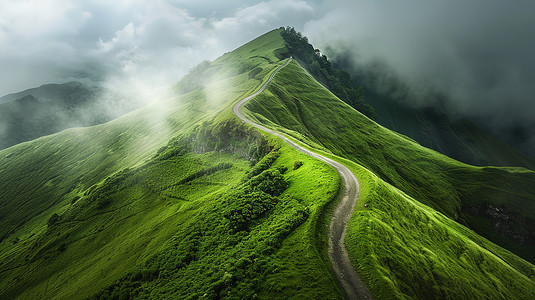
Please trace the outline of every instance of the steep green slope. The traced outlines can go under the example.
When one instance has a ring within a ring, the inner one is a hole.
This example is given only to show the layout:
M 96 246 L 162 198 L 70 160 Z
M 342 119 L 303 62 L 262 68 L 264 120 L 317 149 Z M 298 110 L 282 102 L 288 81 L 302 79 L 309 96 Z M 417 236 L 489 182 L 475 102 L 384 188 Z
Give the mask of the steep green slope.
M 258 89 L 273 70 L 283 63 L 277 58 L 285 49 L 279 30 L 275 30 L 213 61 L 202 64 L 175 86 L 169 97 L 109 123 L 85 129 L 72 129 L 0 151 L 0 280 L 0 298 L 57 298 L 62 299 L 157 298 L 289 298 L 338 299 L 343 296 L 335 281 L 326 253 L 327 223 L 341 181 L 333 169 L 240 122 L 232 113 L 233 104 Z M 520 298 L 534 294 L 533 265 L 490 242 L 445 216 L 455 216 L 482 229 L 491 219 L 470 212 L 490 203 L 527 219 L 533 211 L 532 173 L 523 169 L 476 168 L 456 162 L 381 127 L 338 100 L 293 62 L 281 70 L 266 90 L 249 103 L 253 118 L 302 140 L 351 167 L 361 183 L 361 192 L 346 240 L 352 260 L 377 297 L 465 297 Z M 521 223 L 509 225 L 515 234 L 529 227 Z M 356 161 L 345 160 L 331 153 Z
M 460 163 L 421 146 L 405 137 L 381 127 L 340 101 L 308 75 L 297 63 L 293 62 L 278 73 L 269 89 L 245 105 L 251 112 L 250 116 L 259 122 L 295 137 L 315 147 L 349 159 L 372 171 L 376 175 L 370 175 L 360 167 L 355 167 L 358 178 L 367 191 L 361 194 L 360 207 L 364 212 L 355 212 L 347 238 L 352 257 L 376 296 L 395 297 L 403 296 L 425 298 L 430 296 L 452 298 L 467 296 L 478 297 L 487 296 L 520 298 L 535 292 L 535 284 L 528 278 L 534 275 L 533 265 L 493 244 L 450 219 L 467 223 L 470 227 L 533 261 L 532 221 L 535 204 L 535 173 L 526 169 L 486 168 L 474 167 Z M 507 232 L 495 232 L 493 214 L 472 214 L 470 208 L 481 206 L 501 207 L 507 221 L 499 225 L 509 228 Z M 421 251 L 429 248 L 441 250 L 432 261 L 429 257 L 430 253 Z M 434 270 L 432 262 L 448 261 L 450 270 L 437 266 Z M 515 239 L 520 235 L 529 241 L 524 244 Z M 368 208 L 364 209 L 362 201 L 369 202 Z M 449 280 L 456 285 L 441 285 Z M 459 259 L 464 252 L 466 259 Z
M 366 94 L 366 100 L 375 108 L 377 115 L 376 121 L 390 129 L 408 136 L 417 141 L 424 146 L 438 151 L 448 156 L 466 163 L 477 165 L 511 166 L 525 167 L 535 171 L 535 159 L 528 156 L 509 146 L 483 130 L 470 120 L 452 118 L 439 109 L 427 108 L 422 109 L 405 106 L 395 100 L 377 93 L 371 88 L 365 86 Z
M 369 193 L 361 200 L 367 203 L 368 208 L 355 211 L 349 226 L 346 241 L 351 258 L 362 276 L 366 277 L 378 296 L 382 298 L 428 299 L 432 298 L 451 299 L 523 299 L 535 297 L 535 270 L 533 265 L 483 238 L 479 235 L 429 207 L 424 205 L 366 171 L 362 170 L 359 179 L 367 177 Z
M 340 298 L 341 294 L 331 274 L 324 250 L 326 243 L 322 232 L 326 223 L 325 209 L 337 194 L 339 182 L 336 172 L 325 165 L 249 128 L 237 121 L 231 110 L 234 102 L 255 90 L 280 63 L 274 52 L 284 46 L 279 31 L 273 31 L 210 63 L 204 63 L 175 87 L 173 96 L 108 123 L 90 128 L 69 130 L 0 151 L 0 223 L 3 239 L 0 245 L 0 298 L 56 298 L 65 299 L 92 297 L 186 298 L 209 297 L 275 297 Z
M 174 235 L 168 244 L 138 268 L 122 277 L 94 298 L 102 298 L 108 296 L 135 295 L 141 298 L 160 298 L 195 299 L 201 297 L 215 298 L 231 296 L 237 298 L 253 298 L 257 295 L 262 298 L 299 296 L 308 297 L 339 298 L 335 284 L 325 271 L 326 266 L 315 246 L 318 242 L 315 234 L 321 211 L 338 190 L 336 173 L 326 166 L 275 142 L 273 150 L 251 169 L 248 164 L 239 172 L 233 172 L 240 180 L 228 180 L 229 172 L 220 174 L 217 181 L 204 176 L 192 181 L 190 185 L 180 185 L 172 191 L 164 189 L 163 194 L 171 193 L 175 196 L 183 197 L 198 190 L 195 200 L 188 198 L 199 209 L 193 217 L 182 213 L 175 217 L 186 218 L 180 226 L 174 226 Z M 225 187 L 207 195 L 205 184 L 208 180 Z M 254 143 L 252 139 L 242 146 L 237 146 L 236 150 L 245 149 Z M 296 158 L 304 164 L 294 171 L 293 166 Z M 211 143 L 200 142 L 206 150 Z M 187 145 L 182 140 L 174 145 Z M 163 169 L 155 164 L 154 169 Z M 234 145 L 240 140 L 232 140 Z M 214 137 L 220 142 L 219 135 Z M 237 152 L 234 157 L 241 157 Z M 179 178 L 175 176 L 171 182 Z M 241 130 L 239 126 L 235 133 Z M 302 187 L 307 182 L 307 188 Z
M 404 90 L 404 86 L 398 87 L 396 80 L 387 81 L 389 71 L 380 65 L 375 65 L 372 72 L 353 67 L 343 55 L 336 58 L 333 64 L 317 49 L 308 43 L 308 39 L 291 27 L 287 27 L 282 33 L 289 50 L 288 55 L 292 55 L 311 75 L 340 99 L 365 115 L 390 129 L 408 136 L 425 146 L 438 151 L 448 156 L 466 163 L 477 165 L 510 166 L 524 167 L 535 170 L 535 159 L 530 157 L 511 147 L 483 130 L 468 119 L 451 118 L 446 112 L 438 107 L 428 108 L 414 108 L 400 104 L 404 101 L 411 103 L 411 99 L 395 99 L 384 94 L 400 94 L 393 91 Z M 353 79 L 348 72 L 343 70 L 349 68 L 353 75 Z M 389 92 L 379 91 L 378 86 L 383 90 L 389 88 Z M 340 65 L 342 70 L 336 69 Z

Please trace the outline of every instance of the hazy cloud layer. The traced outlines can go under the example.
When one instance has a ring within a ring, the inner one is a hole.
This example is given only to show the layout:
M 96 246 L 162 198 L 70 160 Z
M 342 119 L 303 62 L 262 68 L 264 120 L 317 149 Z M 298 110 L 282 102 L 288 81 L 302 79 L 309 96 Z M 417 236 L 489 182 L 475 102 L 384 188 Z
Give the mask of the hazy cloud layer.
M 505 122 L 517 120 L 534 122 L 535 108 L 535 36 L 533 32 L 535 25 L 535 2 L 531 1 L 425 1 L 372 1 L 346 2 L 340 1 L 338 6 L 319 19 L 308 22 L 305 27 L 305 32 L 317 47 L 328 48 L 331 55 L 343 55 L 350 58 L 355 65 L 373 72 L 373 68 L 379 65 L 385 66 L 393 76 L 405 82 L 410 101 L 424 105 L 430 103 L 429 92 L 443 94 L 447 105 L 462 113 L 478 115 L 492 116 L 495 121 Z
M 43 1 L 37 0 L 15 1 L 0 1 L 0 91 L 1 95 L 52 82 L 62 82 L 83 77 L 106 82 L 109 86 L 141 89 L 167 86 L 175 82 L 197 63 L 207 59 L 213 59 L 270 30 L 285 25 L 291 25 L 301 28 L 306 21 L 313 18 L 313 9 L 306 2 L 297 0 L 247 1 L 215 1 L 111 1 L 96 0 L 90 1 L 60 0 Z
M 356 66 L 367 71 L 388 70 L 377 78 L 400 78 L 406 89 L 402 90 L 412 104 L 427 105 L 435 101 L 428 96 L 430 92 L 443 95 L 447 106 L 461 113 L 482 116 L 497 124 L 511 127 L 513 122 L 534 123 L 535 107 L 533 99 L 535 92 L 535 17 L 535 1 L 476 0 L 472 1 L 365 1 L 323 0 L 311 1 L 289 0 L 251 1 L 241 0 L 219 1 L 177 0 L 158 1 L 50 0 L 46 1 L 34 0 L 12 1 L 0 0 L 0 95 L 52 82 L 59 83 L 83 77 L 102 82 L 111 87 L 142 97 L 152 94 L 154 90 L 171 85 L 195 65 L 205 59 L 213 59 L 271 29 L 289 25 L 304 32 L 315 46 L 324 50 L 333 57 L 343 56 Z

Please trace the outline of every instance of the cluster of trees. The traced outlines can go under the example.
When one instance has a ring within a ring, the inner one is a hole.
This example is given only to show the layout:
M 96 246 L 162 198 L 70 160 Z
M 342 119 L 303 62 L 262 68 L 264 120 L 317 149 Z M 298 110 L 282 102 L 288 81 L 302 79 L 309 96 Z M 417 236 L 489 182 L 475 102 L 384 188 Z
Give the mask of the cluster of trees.
M 230 195 L 224 199 L 228 206 L 225 210 L 224 216 L 229 222 L 229 227 L 233 232 L 248 231 L 254 222 L 271 211 L 273 207 L 277 204 L 278 200 L 277 198 L 263 192 L 245 191 L 242 190 Z
M 375 109 L 364 101 L 364 91 L 362 87 L 354 87 L 351 81 L 351 76 L 345 71 L 335 69 L 326 56 L 321 54 L 320 50 L 316 49 L 309 43 L 307 38 L 303 36 L 292 27 L 288 27 L 283 30 L 281 34 L 285 41 L 289 52 L 287 53 L 278 53 L 281 57 L 291 55 L 301 63 L 317 80 L 323 84 L 334 94 L 342 100 L 370 118 L 376 119 Z
M 237 232 L 247 230 L 253 225 L 255 221 L 259 219 L 271 211 L 279 201 L 278 196 L 280 196 L 288 186 L 288 183 L 277 169 L 272 170 L 268 169 L 244 183 L 241 188 L 234 193 L 228 195 L 223 201 L 226 202 L 224 216 L 229 222 L 229 226 L 232 231 Z

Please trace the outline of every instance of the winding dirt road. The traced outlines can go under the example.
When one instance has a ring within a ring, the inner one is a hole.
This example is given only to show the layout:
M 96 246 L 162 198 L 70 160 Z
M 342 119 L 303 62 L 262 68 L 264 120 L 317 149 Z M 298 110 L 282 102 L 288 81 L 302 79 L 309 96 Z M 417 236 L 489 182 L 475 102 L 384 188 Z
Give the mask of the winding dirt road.
M 258 91 L 239 101 L 233 108 L 233 112 L 244 122 L 273 135 L 278 137 L 297 150 L 310 156 L 325 162 L 335 168 L 342 178 L 344 182 L 343 187 L 339 195 L 340 199 L 332 217 L 329 230 L 328 251 L 329 256 L 337 277 L 344 291 L 347 299 L 373 299 L 370 292 L 351 264 L 344 243 L 347 225 L 355 204 L 358 195 L 359 187 L 358 182 L 353 173 L 345 166 L 333 160 L 303 148 L 292 141 L 285 136 L 261 125 L 251 121 L 240 113 L 240 108 L 249 100 L 262 92 L 278 71 L 290 63 L 292 59 L 290 58 L 282 65 L 276 69 Z

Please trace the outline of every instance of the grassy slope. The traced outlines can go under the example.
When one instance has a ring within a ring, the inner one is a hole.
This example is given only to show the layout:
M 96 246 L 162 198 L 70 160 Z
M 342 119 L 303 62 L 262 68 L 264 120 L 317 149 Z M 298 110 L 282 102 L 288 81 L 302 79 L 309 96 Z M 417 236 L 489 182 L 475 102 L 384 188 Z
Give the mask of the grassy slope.
M 449 117 L 439 110 L 429 109 L 422 109 L 406 107 L 395 100 L 374 93 L 371 89 L 366 88 L 366 99 L 376 110 L 378 117 L 377 122 L 392 130 L 402 133 L 416 140 L 422 145 L 436 150 L 448 156 L 464 162 L 477 165 L 510 166 L 526 167 L 531 170 L 535 170 L 535 160 L 502 142 L 481 129 L 475 124 L 468 120 L 457 120 Z
M 279 31 L 273 31 L 218 59 L 197 74 L 193 74 L 175 88 L 177 95 L 108 123 L 96 127 L 72 129 L 0 151 L 0 228 L 3 239 L 0 245 L 0 296 L 10 298 L 84 298 L 108 286 L 98 297 L 106 297 L 107 293 L 157 297 L 194 297 L 197 293 L 224 296 L 231 292 L 235 295 L 253 292 L 264 298 L 280 295 L 319 298 L 339 298 L 341 294 L 334 282 L 322 251 L 325 241 L 315 233 L 325 222 L 324 210 L 338 190 L 339 180 L 334 171 L 326 166 L 268 138 L 249 139 L 255 134 L 238 126 L 231 111 L 233 102 L 256 89 L 278 63 L 273 51 L 283 46 Z M 228 208 L 220 199 L 233 199 L 253 170 L 251 166 L 251 152 L 263 139 L 271 147 L 281 147 L 279 157 L 268 166 L 269 170 L 289 169 L 283 175 L 288 184 L 275 206 L 255 220 L 249 230 L 236 233 L 226 230 L 229 221 L 221 212 Z M 200 86 L 189 87 L 186 82 L 204 78 Z M 305 163 L 298 170 L 292 170 L 296 159 Z M 173 136 L 172 140 L 154 157 L 157 150 Z M 250 71 L 259 67 L 263 70 L 251 76 Z M 60 217 L 50 223 L 53 212 Z M 192 256 L 183 256 L 198 246 Z
M 338 298 L 342 295 L 334 283 L 324 251 L 327 210 L 340 182 L 332 169 L 293 150 L 277 141 L 239 125 L 231 110 L 233 102 L 258 88 L 278 62 L 273 51 L 284 45 L 278 31 L 274 31 L 218 59 L 176 86 L 178 94 L 157 105 L 137 111 L 112 122 L 87 129 L 74 129 L 0 151 L 0 211 L 3 240 L 0 246 L 0 296 L 8 298 L 82 298 L 104 288 L 96 297 L 129 295 L 144 298 L 251 297 L 270 298 Z M 414 261 L 425 263 L 425 258 L 413 248 L 425 244 L 419 220 L 429 221 L 428 227 L 442 234 L 451 233 L 451 245 L 432 240 L 426 248 L 444 252 L 431 263 L 451 258 L 453 274 L 439 268 L 435 271 L 446 278 L 462 278 L 486 293 L 490 284 L 496 283 L 495 294 L 510 289 L 510 295 L 517 296 L 518 284 L 525 284 L 524 293 L 534 285 L 518 272 L 529 274 L 533 266 L 408 197 L 354 163 L 353 168 L 363 186 L 357 214 L 368 213 L 368 219 L 354 218 L 348 237 L 352 259 L 359 263 L 365 258 L 382 258 L 359 265 L 360 272 L 367 278 L 376 294 L 386 296 L 411 295 L 413 285 L 421 282 L 424 275 L 415 282 L 401 280 L 408 274 L 422 274 L 430 264 L 389 265 L 400 258 L 391 245 L 383 240 L 386 224 L 414 229 L 414 234 L 395 229 L 393 237 L 401 240 L 399 248 L 415 255 Z M 367 167 L 390 175 L 396 169 L 384 164 L 385 159 L 410 158 L 402 155 L 406 149 L 414 149 L 413 143 L 374 124 L 335 99 L 294 66 L 283 69 L 276 79 L 286 81 L 270 90 L 280 99 L 269 98 L 271 107 L 263 115 L 287 125 L 291 132 L 311 144 L 351 158 L 365 148 Z M 288 169 L 282 176 L 288 184 L 276 199 L 258 203 L 246 190 L 267 188 L 256 169 L 275 173 Z M 230 208 L 256 211 L 246 230 L 232 231 L 228 212 Z M 447 213 L 455 213 L 460 199 L 445 197 L 440 205 L 434 203 L 437 196 L 419 199 Z M 272 160 L 273 151 L 252 168 L 251 161 L 260 148 L 268 146 L 281 153 Z M 461 262 L 448 249 L 463 249 L 472 249 L 464 255 L 470 271 L 463 271 Z M 453 162 L 427 149 L 419 148 L 411 153 L 430 155 L 427 165 L 434 166 L 436 157 Z M 278 102 L 301 98 L 308 102 L 289 109 Z M 519 271 L 512 270 L 483 249 L 487 248 Z M 412 187 L 397 173 L 388 180 Z M 380 150 L 390 138 L 394 140 L 388 152 Z M 460 286 L 454 286 L 445 296 L 458 295 Z M 53 212 L 60 214 L 56 222 L 46 225 Z M 496 169 L 477 169 L 486 174 L 496 174 Z M 371 210 L 363 210 L 363 200 L 373 205 Z M 394 151 L 401 141 L 407 143 L 405 149 Z M 156 150 L 171 138 L 175 137 L 155 156 Z M 299 160 L 305 164 L 293 171 L 294 163 Z M 362 125 L 357 134 L 353 117 Z M 201 86 L 192 86 L 186 82 L 197 82 L 203 79 Z M 342 147 L 350 142 L 361 148 Z M 401 213 L 391 213 L 393 204 Z M 265 98 L 259 97 L 259 102 L 266 106 Z M 372 133 L 378 138 L 362 138 Z M 250 74 L 257 66 L 263 70 Z M 460 169 L 471 167 L 455 163 Z M 419 219 L 409 217 L 417 211 Z M 364 247 L 376 253 L 360 251 Z M 323 119 L 324 131 L 317 118 Z M 510 172 L 502 170 L 507 180 Z M 322 104 L 316 99 L 331 100 Z M 472 175 L 463 170 L 456 173 Z M 415 266 L 419 272 L 408 271 Z M 478 201 L 477 193 L 471 199 Z
M 22 142 L 27 141 L 46 135 L 52 134 L 68 128 L 96 125 L 108 121 L 112 118 L 101 107 L 97 107 L 97 102 L 103 93 L 99 88 L 90 88 L 78 82 L 71 82 L 63 84 L 51 84 L 9 95 L 0 98 L 0 122 L 1 126 L 0 135 L 0 150 Z M 11 102 L 2 103 L 4 99 Z
M 153 207 L 154 211 L 141 214 L 134 201 L 125 204 L 128 210 L 115 212 L 101 211 L 83 211 L 75 222 L 77 228 L 68 241 L 74 243 L 61 257 L 42 261 L 43 251 L 49 251 L 52 246 L 58 247 L 57 241 L 43 247 L 43 237 L 47 238 L 47 220 L 54 213 L 61 214 L 76 208 L 71 202 L 75 196 L 81 196 L 91 187 L 115 172 L 140 163 L 147 159 L 172 136 L 191 126 L 197 120 L 204 116 L 207 107 L 199 103 L 188 102 L 188 98 L 197 97 L 193 95 L 184 97 L 185 103 L 177 105 L 171 114 L 162 118 L 160 108 L 154 107 L 146 108 L 109 123 L 85 129 L 73 129 L 4 150 L 0 155 L 11 155 L 1 161 L 2 167 L 1 209 L 3 234 L 9 234 L 0 246 L 2 250 L 2 270 L 23 264 L 24 266 L 11 273 L 3 274 L 2 288 L 10 287 L 19 291 L 25 290 L 30 295 L 43 295 L 48 288 L 50 294 L 66 292 L 60 289 L 66 282 L 67 278 L 73 278 L 69 283 L 72 292 L 87 294 L 96 286 L 117 276 L 127 267 L 151 252 L 143 248 L 150 242 L 160 245 L 164 240 L 148 233 L 156 229 L 158 218 L 154 218 L 160 207 Z M 11 281 L 22 273 L 26 276 L 21 282 L 24 288 Z M 145 228 L 134 230 L 130 227 L 138 223 L 145 224 Z M 46 282 L 55 273 L 60 273 L 55 282 Z M 110 248 L 101 248 L 102 242 L 107 242 Z M 45 272 L 31 272 L 38 266 Z M 95 271 L 101 272 L 114 270 L 104 275 Z M 162 231 L 162 237 L 171 235 Z M 30 254 L 28 265 L 25 256 Z
M 290 185 L 278 198 L 278 203 L 261 217 L 253 221 L 251 227 L 247 230 L 236 232 L 228 229 L 229 222 L 224 216 L 230 207 L 242 200 L 233 193 L 240 190 L 242 182 L 229 182 L 228 190 L 221 191 L 209 198 L 194 203 L 203 206 L 196 217 L 184 222 L 171 238 L 169 243 L 146 263 L 126 275 L 98 296 L 127 294 L 145 298 L 182 298 L 194 299 L 203 295 L 209 298 L 231 296 L 239 298 L 253 298 L 255 294 L 261 298 L 284 297 L 340 298 L 333 280 L 326 272 L 328 265 L 321 257 L 316 246 L 318 242 L 315 235 L 322 209 L 338 191 L 338 180 L 335 172 L 325 165 L 317 162 L 284 145 L 273 142 L 274 147 L 282 146 L 280 155 L 270 166 L 269 170 L 276 170 L 283 166 L 289 169 L 283 175 Z M 304 164 L 300 169 L 292 170 L 295 160 L 301 160 Z M 169 254 L 176 250 L 177 255 Z
M 377 297 L 443 297 L 449 298 L 488 295 L 499 298 L 504 297 L 521 298 L 535 291 L 535 284 L 527 278 L 534 275 L 533 265 L 488 241 L 450 219 L 458 219 L 461 207 L 483 202 L 506 206 L 510 212 L 533 219 L 535 204 L 533 185 L 535 173 L 524 169 L 486 168 L 473 167 L 450 159 L 434 151 L 424 148 L 407 138 L 379 126 L 334 97 L 293 62 L 278 74 L 268 90 L 251 101 L 246 107 L 257 120 L 319 148 L 349 159 L 372 171 L 376 176 L 366 171 L 356 171 L 365 192 L 361 196 L 361 201 L 370 202 L 371 209 L 355 211 L 347 238 L 351 256 Z M 525 246 L 518 251 L 529 257 L 529 248 Z

